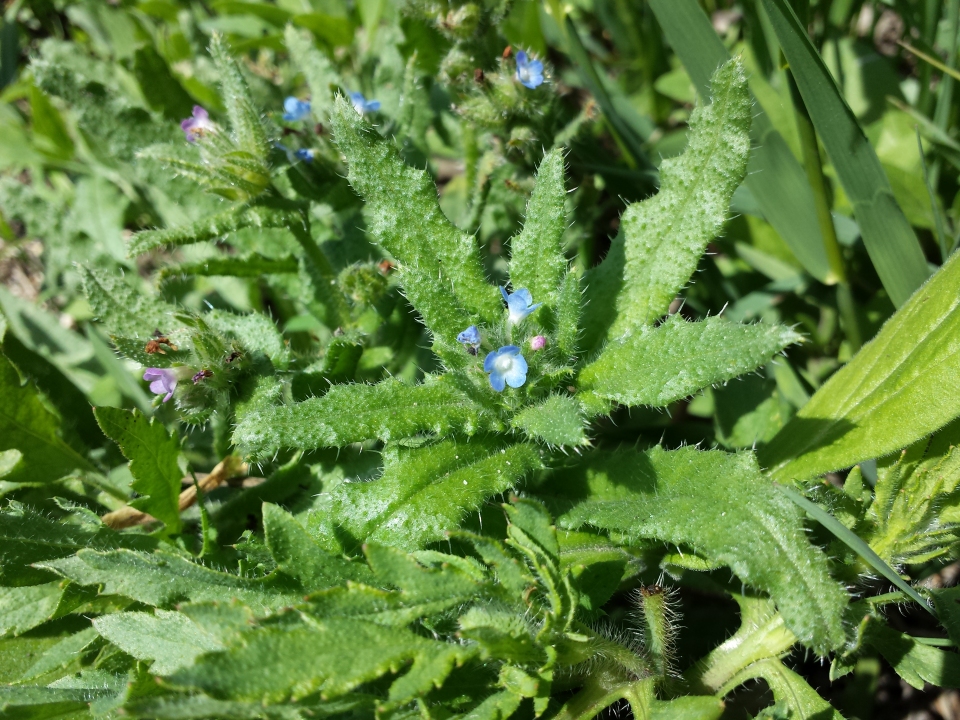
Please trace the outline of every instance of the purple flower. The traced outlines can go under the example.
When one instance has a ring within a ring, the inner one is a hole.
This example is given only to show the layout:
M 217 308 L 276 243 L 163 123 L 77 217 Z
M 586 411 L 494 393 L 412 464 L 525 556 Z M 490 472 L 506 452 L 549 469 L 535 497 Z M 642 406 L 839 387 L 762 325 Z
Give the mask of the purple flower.
M 186 119 L 181 122 L 181 127 L 185 134 L 188 142 L 194 142 L 206 133 L 215 131 L 216 125 L 210 120 L 208 112 L 198 104 L 193 107 L 192 117 Z
M 509 313 L 508 322 L 514 325 L 522 321 L 542 305 L 542 303 L 532 304 L 532 297 L 530 292 L 526 288 L 522 288 L 513 293 L 508 294 L 505 289 L 501 287 L 501 293 L 509 309 Z
M 530 347 L 532 351 L 538 351 L 544 348 L 546 344 L 546 340 L 545 336 L 541 335 L 537 335 L 530 339 Z
M 489 353 L 486 357 L 484 363 L 484 370 L 490 374 L 489 381 L 492 388 L 501 393 L 507 385 L 516 389 L 525 383 L 528 366 L 527 362 L 520 353 L 520 347 L 509 345 Z
M 516 57 L 516 78 L 521 84 L 530 89 L 534 89 L 541 85 L 544 81 L 543 70 L 543 63 L 538 60 L 530 60 L 524 51 L 518 51 Z
M 282 117 L 286 122 L 293 122 L 301 120 L 310 115 L 311 107 L 310 101 L 302 101 L 295 97 L 290 96 L 285 99 L 283 107 L 285 111 Z
M 147 368 L 143 375 L 143 379 L 150 383 L 149 390 L 157 395 L 164 395 L 163 402 L 169 401 L 172 397 L 180 378 L 180 372 L 175 368 Z
M 381 106 L 380 100 L 366 100 L 362 93 L 358 92 L 350 92 L 348 95 L 355 109 L 359 114 L 363 115 L 370 112 L 374 112 L 379 110 Z

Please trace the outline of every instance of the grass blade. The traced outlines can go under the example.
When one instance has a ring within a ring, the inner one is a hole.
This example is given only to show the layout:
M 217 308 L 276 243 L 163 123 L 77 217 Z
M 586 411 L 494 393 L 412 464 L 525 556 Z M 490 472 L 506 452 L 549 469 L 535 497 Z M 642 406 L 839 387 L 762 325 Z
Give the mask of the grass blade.
M 890 298 L 897 307 L 901 306 L 929 275 L 927 264 L 915 234 L 896 201 L 880 161 L 793 10 L 786 0 L 762 0 L 798 86 L 805 105 L 853 207 L 867 251 Z
M 755 146 L 751 155 L 746 183 L 756 199 L 765 218 L 777 231 L 803 266 L 811 275 L 824 282 L 834 282 L 818 225 L 814 198 L 803 169 L 790 150 L 787 142 L 758 104 L 755 108 L 751 136 Z M 651 0 L 650 4 L 668 41 L 680 58 L 702 96 L 707 97 L 709 80 L 715 69 L 730 57 L 706 15 L 695 0 Z
M 857 554 L 868 564 L 931 614 L 935 614 L 930 605 L 859 537 L 822 508 L 793 489 L 775 482 L 776 488 Z

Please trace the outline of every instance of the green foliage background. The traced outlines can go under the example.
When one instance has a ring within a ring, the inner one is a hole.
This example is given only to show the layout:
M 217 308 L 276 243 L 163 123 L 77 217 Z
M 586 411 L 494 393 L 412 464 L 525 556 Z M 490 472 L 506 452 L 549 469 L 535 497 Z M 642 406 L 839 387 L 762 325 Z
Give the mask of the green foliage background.
M 0 38 L 0 717 L 192 718 L 583 719 L 621 710 L 639 718 L 905 717 L 907 704 L 872 709 L 879 675 L 892 674 L 928 695 L 960 685 L 960 615 L 950 567 L 960 559 L 960 408 L 959 147 L 956 129 L 960 2 L 749 0 L 549 1 L 223 0 L 16 0 L 4 7 Z M 483 366 L 486 354 L 514 344 L 529 365 L 523 384 L 497 392 Z M 525 288 L 538 306 L 527 318 L 511 319 L 502 299 Z M 189 143 L 178 125 L 200 105 L 213 122 Z M 168 402 L 140 379 L 148 367 L 177 383 Z M 544 65 L 543 83 L 520 83 L 520 50 Z M 303 118 L 283 118 L 287 97 L 311 101 Z M 468 326 L 478 327 L 478 344 L 457 340 Z M 357 108 L 356 91 L 380 107 Z

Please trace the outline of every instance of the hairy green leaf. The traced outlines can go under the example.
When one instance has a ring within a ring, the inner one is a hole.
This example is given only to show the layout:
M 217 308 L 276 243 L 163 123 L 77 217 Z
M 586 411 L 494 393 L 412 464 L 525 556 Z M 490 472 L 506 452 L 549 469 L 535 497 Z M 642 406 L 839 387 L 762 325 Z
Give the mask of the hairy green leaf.
M 238 147 L 259 159 L 264 159 L 269 152 L 270 141 L 261 119 L 260 113 L 251 95 L 246 81 L 236 60 L 231 56 L 220 35 L 215 33 L 211 38 L 210 53 L 217 67 L 222 90 L 222 97 L 230 122 L 231 130 Z
M 960 587 L 955 586 L 950 588 L 931 589 L 930 592 L 937 615 L 954 644 L 960 647 Z
M 589 443 L 585 433 L 585 417 L 579 401 L 567 395 L 551 395 L 541 404 L 527 407 L 512 418 L 513 427 L 522 430 L 529 436 L 553 446 L 583 446 Z
M 892 629 L 879 620 L 870 617 L 863 631 L 863 641 L 877 649 L 890 664 L 901 678 L 915 688 L 922 690 L 927 682 L 940 687 L 955 688 L 960 687 L 960 657 L 957 653 L 944 650 L 920 643 L 909 636 Z
M 688 547 L 708 560 L 729 566 L 743 582 L 771 593 L 789 628 L 806 644 L 823 653 L 843 643 L 841 616 L 847 597 L 842 587 L 830 578 L 825 555 L 810 544 L 803 530 L 801 513 L 762 476 L 751 453 L 732 455 L 716 451 L 702 452 L 689 447 L 669 452 L 656 447 L 642 453 L 630 450 L 598 454 L 551 480 L 549 490 L 576 504 L 559 520 L 564 526 L 574 528 L 587 524 L 620 532 L 634 538 L 653 538 Z
M 33 384 L 21 385 L 20 377 L 15 367 L 4 355 L 0 354 L 0 452 L 14 450 L 19 454 L 19 459 L 2 477 L 5 482 L 49 483 L 76 471 L 90 471 L 94 469 L 91 463 L 63 440 L 60 433 L 61 420 L 47 407 L 44 400 Z
M 581 389 L 607 400 L 612 400 L 628 405 L 664 406 L 716 383 L 724 382 L 762 365 L 788 345 L 799 341 L 800 336 L 789 328 L 766 324 L 742 325 L 717 317 L 698 322 L 688 322 L 678 315 L 673 315 L 659 327 L 641 326 L 625 337 L 607 345 L 597 359 L 582 370 L 579 377 Z
M 326 56 L 314 46 L 313 40 L 309 33 L 299 30 L 292 25 L 287 25 L 284 36 L 285 43 L 295 64 L 303 74 L 310 91 L 311 111 L 318 122 L 328 122 L 329 110 L 335 104 L 332 88 L 343 84 L 336 70 Z
M 375 240 L 396 259 L 401 282 L 408 298 L 421 315 L 440 347 L 456 347 L 455 336 L 471 324 L 491 323 L 502 315 L 502 305 L 496 289 L 486 282 L 474 239 L 458 229 L 445 217 L 438 204 L 436 187 L 425 172 L 405 165 L 397 151 L 370 128 L 346 100 L 338 96 L 332 120 L 337 143 L 347 159 L 350 183 L 365 200 L 368 226 Z
M 255 205 L 242 205 L 182 226 L 163 229 L 141 231 L 132 236 L 129 242 L 128 254 L 133 257 L 163 246 L 179 246 L 219 239 L 245 228 L 285 228 L 292 222 L 289 213 L 271 208 Z
M 300 268 L 296 257 L 288 256 L 276 259 L 266 257 L 257 253 L 244 256 L 232 256 L 226 255 L 209 258 L 199 261 L 164 266 L 158 273 L 158 282 L 162 283 L 173 278 L 184 276 L 224 276 L 254 278 L 274 274 L 296 274 Z
M 723 693 L 731 691 L 741 684 L 755 678 L 763 678 L 769 686 L 778 704 L 782 704 L 793 716 L 810 720 L 844 720 L 843 716 L 826 701 L 809 685 L 805 679 L 785 666 L 777 658 L 770 658 L 755 663 L 749 666 L 724 688 Z
M 52 617 L 59 604 L 63 589 L 59 581 L 45 584 L 20 587 L 0 588 L 0 635 L 9 633 L 17 635 L 34 628 Z
M 544 157 L 538 169 L 535 188 L 527 206 L 526 218 L 522 232 L 511 240 L 510 277 L 514 291 L 524 287 L 530 291 L 535 302 L 543 302 L 547 307 L 554 308 L 557 304 L 559 287 L 567 264 L 562 249 L 562 237 L 567 225 L 564 203 L 566 197 L 563 153 L 559 150 L 553 150 Z
M 491 419 L 486 417 L 482 408 L 442 379 L 428 378 L 428 382 L 414 386 L 391 379 L 376 385 L 334 385 L 326 395 L 289 405 L 252 409 L 241 418 L 233 434 L 233 441 L 247 453 L 255 457 L 266 457 L 285 447 L 308 449 L 323 447 L 337 447 L 373 438 L 390 441 L 428 432 L 442 435 L 458 429 L 470 435 L 491 424 Z
M 339 538 L 345 549 L 352 550 L 364 542 L 375 542 L 411 550 L 444 539 L 446 532 L 457 528 L 467 513 L 478 510 L 490 497 L 514 487 L 530 472 L 541 467 L 540 451 L 531 444 L 508 444 L 475 437 L 467 443 L 448 440 L 419 448 L 388 447 L 384 452 L 384 473 L 379 479 L 367 482 L 343 483 L 318 499 L 310 525 L 324 528 L 322 536 Z
M 925 437 L 958 416 L 960 409 L 952 399 L 960 386 L 960 255 L 954 255 L 883 327 L 879 333 L 851 361 L 830 378 L 788 424 L 759 453 L 760 463 L 779 479 L 805 479 L 894 452 Z
M 628 206 L 622 217 L 620 231 L 603 263 L 586 274 L 587 298 L 582 326 L 585 333 L 585 347 L 594 348 L 606 337 L 612 339 L 651 323 L 666 312 L 673 299 L 692 274 L 707 243 L 717 235 L 727 216 L 731 197 L 744 176 L 750 145 L 749 131 L 752 108 L 743 67 L 739 60 L 731 60 L 717 70 L 712 81 L 712 104 L 700 107 L 693 113 L 687 149 L 680 157 L 663 161 L 661 168 L 661 188 L 656 197 Z
M 222 650 L 223 646 L 214 638 L 201 630 L 183 614 L 171 611 L 157 610 L 155 614 L 140 612 L 123 612 L 109 614 L 92 620 L 94 627 L 100 635 L 127 653 L 138 659 L 153 661 L 151 672 L 158 675 L 168 675 L 183 667 L 191 665 L 198 656 L 206 652 Z
M 177 433 L 169 434 L 163 424 L 145 416 L 137 410 L 129 411 L 116 408 L 100 407 L 95 409 L 95 416 L 102 430 L 117 443 L 123 454 L 129 461 L 129 469 L 134 478 L 131 488 L 141 496 L 129 504 L 151 515 L 164 523 L 170 532 L 177 533 L 181 527 L 179 499 L 183 474 L 179 464 L 180 444 Z

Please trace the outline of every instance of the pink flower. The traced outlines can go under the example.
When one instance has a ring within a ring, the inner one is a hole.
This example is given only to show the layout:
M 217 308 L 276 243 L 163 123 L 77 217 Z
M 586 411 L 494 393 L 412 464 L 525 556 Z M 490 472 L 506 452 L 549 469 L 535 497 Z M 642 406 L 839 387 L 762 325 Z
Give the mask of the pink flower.
M 207 132 L 212 132 L 216 129 L 216 125 L 210 120 L 208 112 L 198 104 L 193 107 L 192 117 L 185 119 L 181 122 L 181 127 L 185 134 L 188 142 L 194 142 Z
M 149 390 L 158 395 L 165 395 L 163 402 L 169 401 L 172 397 L 180 378 L 180 374 L 177 369 L 171 368 L 147 368 L 143 375 L 143 379 L 150 383 Z
M 530 342 L 530 346 L 532 351 L 538 351 L 544 348 L 546 344 L 546 340 L 545 336 L 538 335 L 531 338 Z

